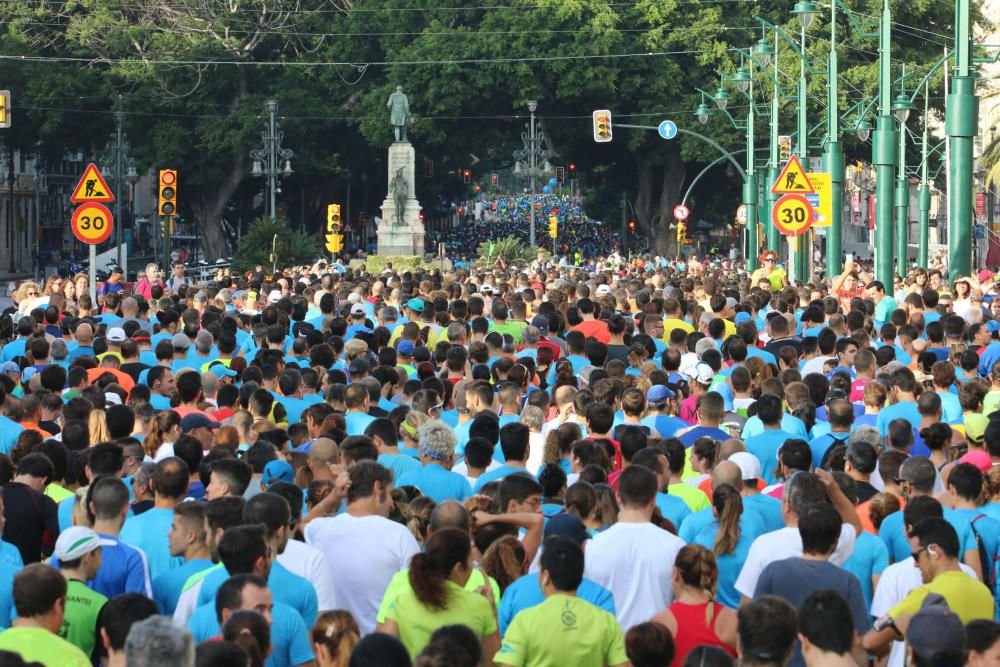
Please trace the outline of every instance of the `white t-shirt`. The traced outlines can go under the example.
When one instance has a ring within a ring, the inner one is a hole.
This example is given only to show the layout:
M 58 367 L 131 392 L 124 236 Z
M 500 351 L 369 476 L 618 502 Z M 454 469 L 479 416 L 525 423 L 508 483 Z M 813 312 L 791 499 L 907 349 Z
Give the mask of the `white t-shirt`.
M 638 624 L 646 621 L 673 601 L 672 574 L 676 555 L 685 544 L 680 538 L 649 523 L 617 523 L 591 540 L 586 549 L 586 577 L 608 589 L 614 596 L 617 620 L 625 631 Z
M 826 362 L 832 360 L 836 361 L 839 357 L 835 356 L 825 356 L 821 355 L 810 360 L 802 367 L 801 374 L 803 377 L 811 373 L 816 373 L 823 374 L 823 367 Z
M 801 557 L 803 553 L 801 537 L 797 527 L 786 527 L 760 536 L 753 541 L 734 588 L 747 598 L 753 598 L 760 575 L 769 563 L 794 557 Z M 835 565 L 840 566 L 851 556 L 857 536 L 854 528 L 851 524 L 843 523 L 835 550 L 828 560 Z
M 320 550 L 325 556 L 330 569 L 339 607 L 353 613 L 363 636 L 372 633 L 375 628 L 377 611 L 385 591 L 393 575 L 409 565 L 411 558 L 421 550 L 411 532 L 405 526 L 380 516 L 359 517 L 346 513 L 335 517 L 315 519 L 307 525 L 304 532 L 306 543 Z
M 283 553 L 278 555 L 277 561 L 288 570 L 312 583 L 317 592 L 318 612 L 331 611 L 337 609 L 331 570 L 323 553 L 319 550 L 298 540 L 289 540 Z
M 923 584 L 920 570 L 915 566 L 912 556 L 888 566 L 881 574 L 873 595 L 870 612 L 873 617 L 879 618 L 888 613 L 890 609 L 903 600 L 910 592 Z M 891 650 L 886 667 L 904 667 L 906 654 L 904 641 L 893 641 Z M 975 577 L 974 571 L 964 563 L 959 563 L 960 568 L 969 575 Z
M 157 463 L 166 458 L 173 457 L 174 455 L 174 442 L 165 442 L 160 445 L 156 451 L 153 458 L 153 462 Z
M 526 466 L 527 470 L 537 472 L 543 464 L 544 448 L 546 437 L 540 432 L 531 432 L 529 435 L 529 449 L 528 458 L 526 462 Z

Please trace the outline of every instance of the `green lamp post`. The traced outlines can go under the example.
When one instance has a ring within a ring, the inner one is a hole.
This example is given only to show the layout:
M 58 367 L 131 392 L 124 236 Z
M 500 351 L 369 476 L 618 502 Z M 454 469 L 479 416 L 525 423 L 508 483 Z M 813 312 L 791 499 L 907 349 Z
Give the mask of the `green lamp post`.
M 830 2 L 831 11 L 830 30 L 830 47 L 828 57 L 827 110 L 828 130 L 822 158 L 824 171 L 831 175 L 831 219 L 827 228 L 826 265 L 826 277 L 831 278 L 842 271 L 842 216 L 843 208 L 842 201 L 845 164 L 843 149 L 840 140 L 840 122 L 838 80 L 839 70 L 836 27 L 837 17 L 837 1 Z
M 879 105 L 873 141 L 873 156 L 872 161 L 876 168 L 876 255 L 875 270 L 877 279 L 889 288 L 893 283 L 893 202 L 891 197 L 897 156 L 897 136 L 891 112 L 891 91 L 892 87 L 890 51 L 891 47 L 891 17 L 888 0 L 883 0 L 882 16 L 879 28 L 880 51 L 879 66 Z
M 955 0 L 955 64 L 951 90 L 946 101 L 946 130 L 949 142 L 950 158 L 949 226 L 948 233 L 950 277 L 970 274 L 972 261 L 972 246 L 971 231 L 973 216 L 973 140 L 978 131 L 978 97 L 975 91 L 976 73 L 972 53 L 971 33 L 970 0 Z
M 908 222 L 909 190 L 906 172 L 906 125 L 912 106 L 909 98 L 902 90 L 892 103 L 892 109 L 893 115 L 899 124 L 898 161 L 895 196 L 894 200 L 896 216 L 895 238 L 896 242 L 895 255 L 900 275 L 904 275 L 908 261 Z
M 797 100 L 798 104 L 796 154 L 803 160 L 808 158 L 807 94 L 807 84 L 806 69 L 807 65 L 806 44 L 806 32 L 818 13 L 817 7 L 809 0 L 800 0 L 792 10 L 800 25 L 800 71 Z M 808 280 L 809 272 L 809 254 L 807 250 L 806 235 L 800 235 L 794 238 L 795 256 L 793 264 L 795 278 L 803 283 Z
M 768 183 L 776 181 L 779 175 L 779 165 L 778 128 L 780 93 L 778 81 L 778 64 L 777 57 L 779 42 L 777 32 L 774 36 L 774 47 L 764 35 L 753 47 L 752 52 L 754 59 L 762 70 L 766 70 L 773 60 L 775 69 L 771 100 L 769 156 L 766 178 Z M 775 226 L 768 221 L 764 224 L 767 231 L 767 246 L 769 250 L 780 251 L 780 235 Z M 766 198 L 767 210 L 771 210 L 778 198 L 766 188 Z

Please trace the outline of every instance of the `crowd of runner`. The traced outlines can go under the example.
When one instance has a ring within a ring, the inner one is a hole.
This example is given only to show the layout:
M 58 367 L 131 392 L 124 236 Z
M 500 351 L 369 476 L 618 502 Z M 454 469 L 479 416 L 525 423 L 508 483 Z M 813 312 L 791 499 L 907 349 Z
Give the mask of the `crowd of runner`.
M 992 272 L 960 277 L 917 268 L 887 287 L 848 261 L 842 275 L 794 286 L 771 252 L 751 276 L 729 261 L 642 262 L 602 257 L 590 271 L 540 260 L 530 267 L 451 272 L 334 270 L 324 263 L 192 283 L 179 263 L 165 280 L 151 264 L 127 292 L 120 273 L 101 286 L 95 304 L 80 281 L 21 284 L 5 317 L 14 329 L 0 351 L 0 517 L 0 664 L 254 667 L 547 666 L 723 667 L 844 666 L 988 667 L 1000 659 L 1000 297 Z
M 475 200 L 462 203 L 459 224 L 442 230 L 428 231 L 427 236 L 435 249 L 440 242 L 445 242 L 448 257 L 464 261 L 475 259 L 479 245 L 488 241 L 512 236 L 527 243 L 529 239 L 531 200 L 530 195 L 483 195 Z M 557 254 L 561 255 L 595 257 L 606 254 L 616 247 L 620 248 L 619 229 L 589 217 L 584 210 L 580 198 L 553 194 L 537 194 L 535 198 L 536 239 L 539 246 L 552 251 L 552 241 L 548 234 L 550 217 L 555 216 L 558 221 Z M 638 247 L 638 238 L 628 245 Z

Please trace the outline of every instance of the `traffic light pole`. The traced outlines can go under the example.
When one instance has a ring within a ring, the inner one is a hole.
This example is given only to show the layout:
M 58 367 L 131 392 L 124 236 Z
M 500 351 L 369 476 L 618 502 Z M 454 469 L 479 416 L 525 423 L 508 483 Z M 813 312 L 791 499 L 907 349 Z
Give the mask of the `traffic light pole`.
M 949 141 L 950 161 L 949 225 L 948 234 L 950 278 L 971 273 L 972 257 L 971 229 L 973 217 L 973 139 L 977 133 L 979 99 L 975 92 L 976 74 L 971 51 L 971 35 L 970 0 L 955 0 L 955 66 L 951 89 L 946 102 L 946 129 Z
M 885 285 L 887 292 L 893 284 L 893 202 L 892 197 L 894 174 L 896 163 L 896 130 L 891 111 L 891 17 L 888 0 L 884 0 L 879 31 L 880 42 L 879 75 L 879 107 L 875 130 L 873 134 L 873 163 L 876 167 L 876 260 L 875 264 L 876 278 Z

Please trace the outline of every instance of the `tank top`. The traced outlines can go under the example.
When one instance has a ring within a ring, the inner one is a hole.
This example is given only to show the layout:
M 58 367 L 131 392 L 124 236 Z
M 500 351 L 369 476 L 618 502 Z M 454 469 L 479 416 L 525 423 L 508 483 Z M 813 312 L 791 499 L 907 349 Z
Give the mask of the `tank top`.
M 736 652 L 719 638 L 715 632 L 714 627 L 716 620 L 724 607 L 717 602 L 713 603 L 713 613 L 710 621 L 706 624 L 706 608 L 709 603 L 693 604 L 674 602 L 668 608 L 675 618 L 677 625 L 677 632 L 674 638 L 675 648 L 675 655 L 670 667 L 680 667 L 688 653 L 698 646 L 707 645 L 720 647 L 735 658 Z

